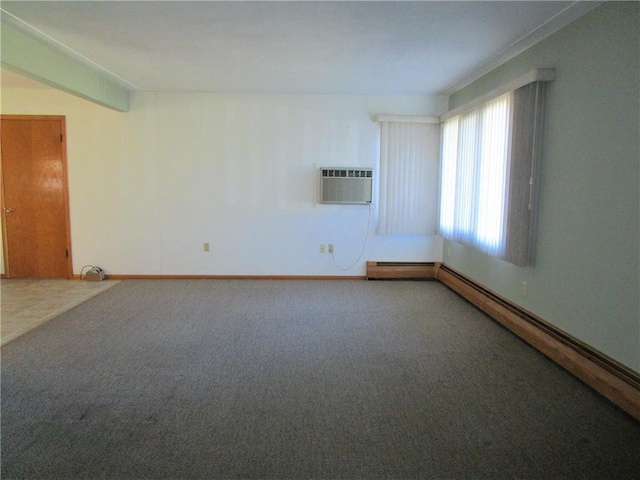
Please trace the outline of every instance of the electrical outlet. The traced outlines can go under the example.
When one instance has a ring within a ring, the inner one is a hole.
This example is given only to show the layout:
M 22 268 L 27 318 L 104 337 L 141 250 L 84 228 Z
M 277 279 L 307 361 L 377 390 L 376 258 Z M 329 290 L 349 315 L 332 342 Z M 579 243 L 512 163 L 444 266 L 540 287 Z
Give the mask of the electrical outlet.
M 527 287 L 528 287 L 526 282 L 522 282 L 521 289 L 521 294 L 523 297 L 527 297 Z
M 323 244 L 322 243 L 319 247 L 319 251 L 321 254 L 325 253 L 325 245 Z
M 328 253 L 333 253 L 334 249 L 334 248 L 333 244 L 328 244 Z
M 209 252 L 210 250 L 210 244 L 208 242 L 204 242 L 206 243 L 203 243 L 203 251 L 205 252 Z

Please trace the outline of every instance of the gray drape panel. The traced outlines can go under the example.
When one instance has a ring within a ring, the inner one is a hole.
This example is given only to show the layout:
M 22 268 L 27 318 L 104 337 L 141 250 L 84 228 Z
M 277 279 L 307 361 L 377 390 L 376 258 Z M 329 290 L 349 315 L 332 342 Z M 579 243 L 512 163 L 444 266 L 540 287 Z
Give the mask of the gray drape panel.
M 533 264 L 535 255 L 535 232 L 537 213 L 538 172 L 540 165 L 543 111 L 545 87 L 545 82 L 536 82 L 524 86 L 514 91 L 514 100 L 512 114 L 511 161 L 509 174 L 506 249 L 503 259 L 513 264 L 521 266 Z

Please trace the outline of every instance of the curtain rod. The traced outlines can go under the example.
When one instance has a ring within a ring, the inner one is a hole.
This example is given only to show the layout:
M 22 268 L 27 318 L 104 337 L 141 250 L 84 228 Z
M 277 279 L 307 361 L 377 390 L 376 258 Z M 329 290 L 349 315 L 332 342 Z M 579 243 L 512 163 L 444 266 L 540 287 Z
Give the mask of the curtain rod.
M 440 118 L 437 116 L 422 116 L 400 115 L 379 114 L 373 116 L 373 122 L 385 122 L 408 123 L 440 123 Z
M 521 76 L 482 95 L 461 106 L 451 110 L 438 118 L 441 122 L 477 107 L 487 102 L 531 83 L 543 81 L 553 81 L 555 78 L 555 68 L 540 68 L 533 69 Z

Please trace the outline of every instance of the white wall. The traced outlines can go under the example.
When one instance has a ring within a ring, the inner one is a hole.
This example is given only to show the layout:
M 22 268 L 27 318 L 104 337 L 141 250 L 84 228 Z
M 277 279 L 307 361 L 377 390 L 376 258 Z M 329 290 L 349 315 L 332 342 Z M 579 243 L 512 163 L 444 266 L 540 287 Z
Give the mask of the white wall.
M 388 237 L 375 235 L 376 213 L 374 205 L 365 254 L 352 270 L 343 272 L 335 268 L 329 254 L 319 254 L 319 244 L 334 243 L 336 261 L 346 267 L 357 259 L 367 232 L 368 207 L 323 205 L 316 204 L 318 166 L 378 166 L 378 129 L 371 116 L 377 113 L 437 115 L 447 110 L 447 97 L 226 94 L 133 92 L 130 113 L 117 113 L 49 88 L 3 88 L 2 93 L 2 114 L 55 114 L 67 117 L 67 133 L 74 273 L 78 273 L 85 264 L 101 265 L 110 274 L 294 275 L 364 275 L 366 260 L 440 261 L 442 249 L 440 237 Z M 203 252 L 203 242 L 210 242 L 211 252 Z

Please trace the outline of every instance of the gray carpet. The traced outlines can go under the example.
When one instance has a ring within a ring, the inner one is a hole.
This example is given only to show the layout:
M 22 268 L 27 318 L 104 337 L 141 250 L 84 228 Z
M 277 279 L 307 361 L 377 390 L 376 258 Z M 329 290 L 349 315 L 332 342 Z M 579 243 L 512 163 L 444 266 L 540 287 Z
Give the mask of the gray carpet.
M 330 479 L 373 478 L 467 479 L 540 478 L 611 479 L 640 478 L 640 424 L 437 282 L 295 281 L 126 281 L 2 348 L 2 478 L 100 479 L 326 478 Z

